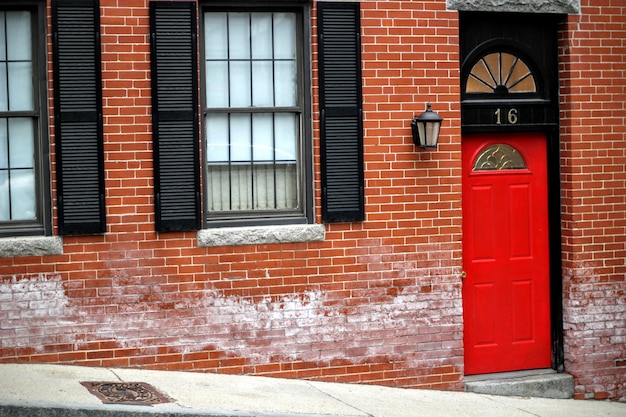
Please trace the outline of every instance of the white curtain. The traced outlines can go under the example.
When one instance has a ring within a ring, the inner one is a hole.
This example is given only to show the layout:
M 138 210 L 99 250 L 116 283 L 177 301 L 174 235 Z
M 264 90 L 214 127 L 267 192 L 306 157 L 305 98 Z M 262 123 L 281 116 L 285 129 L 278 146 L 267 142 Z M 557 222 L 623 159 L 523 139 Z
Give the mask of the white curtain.
M 279 209 L 294 209 L 298 207 L 298 176 L 297 153 L 298 120 L 296 115 L 289 113 L 268 114 L 263 112 L 253 114 L 216 114 L 207 116 L 207 166 L 209 206 L 210 211 Z

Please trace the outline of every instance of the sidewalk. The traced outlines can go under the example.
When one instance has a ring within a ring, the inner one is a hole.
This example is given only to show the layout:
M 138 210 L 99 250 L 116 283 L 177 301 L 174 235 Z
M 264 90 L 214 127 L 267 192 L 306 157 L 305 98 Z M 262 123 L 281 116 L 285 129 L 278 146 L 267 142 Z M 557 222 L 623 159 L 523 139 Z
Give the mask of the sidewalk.
M 259 377 L 121 369 L 93 368 L 57 365 L 33 365 L 0 364 L 0 417 L 171 417 L 194 416 L 229 417 L 311 417 L 330 416 L 353 417 L 551 417 L 626 417 L 626 404 L 615 402 L 502 397 L 460 392 L 404 389 L 365 385 L 327 383 Z M 150 405 L 104 404 L 81 383 L 88 381 L 148 383 L 172 402 Z

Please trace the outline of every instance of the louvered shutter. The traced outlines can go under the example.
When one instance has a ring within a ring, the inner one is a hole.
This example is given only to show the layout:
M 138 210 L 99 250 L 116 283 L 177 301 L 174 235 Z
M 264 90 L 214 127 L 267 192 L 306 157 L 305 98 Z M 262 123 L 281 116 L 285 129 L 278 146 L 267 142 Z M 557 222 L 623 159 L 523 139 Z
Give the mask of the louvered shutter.
M 152 102 L 156 219 L 156 230 L 161 231 L 177 231 L 198 229 L 200 225 L 200 178 L 198 112 L 198 97 L 196 35 L 196 15 L 194 2 L 176 2 L 154 1 L 150 3 L 151 34 Z
M 363 152 L 360 35 L 360 14 L 359 3 L 322 2 L 318 4 L 318 29 L 321 125 L 322 207 L 323 222 L 339 222 L 360 221 L 364 219 L 364 195 Z
M 52 0 L 54 79 L 54 99 L 57 199 L 59 222 L 59 233 L 65 235 L 103 233 L 106 227 L 102 117 L 102 85 L 101 81 L 99 4 L 98 0 Z

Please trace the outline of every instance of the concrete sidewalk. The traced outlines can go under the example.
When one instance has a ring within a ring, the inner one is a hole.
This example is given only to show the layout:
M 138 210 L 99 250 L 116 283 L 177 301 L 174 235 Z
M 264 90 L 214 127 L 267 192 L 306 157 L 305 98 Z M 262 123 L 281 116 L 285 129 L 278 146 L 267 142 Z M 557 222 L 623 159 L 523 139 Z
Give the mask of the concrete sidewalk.
M 626 417 L 626 403 L 490 396 L 471 393 L 404 389 L 375 386 L 316 382 L 259 377 L 122 369 L 93 368 L 57 365 L 19 364 L 1 364 L 0 369 L 0 417 L 128 417 L 132 416 L 153 417 L 209 416 L 216 417 L 285 417 L 289 416 L 302 417 L 338 416 L 347 417 L 503 417 L 598 417 L 603 416 Z M 80 383 L 85 381 L 140 382 L 149 384 L 172 401 L 153 405 L 135 405 L 105 404 Z

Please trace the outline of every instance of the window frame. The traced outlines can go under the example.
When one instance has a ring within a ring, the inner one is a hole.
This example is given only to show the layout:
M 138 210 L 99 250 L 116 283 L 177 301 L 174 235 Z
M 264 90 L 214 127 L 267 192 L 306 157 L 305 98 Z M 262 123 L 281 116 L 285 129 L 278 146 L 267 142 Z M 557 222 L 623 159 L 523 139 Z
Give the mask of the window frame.
M 50 142 L 48 130 L 48 113 L 47 40 L 46 6 L 44 1 L 28 0 L 23 0 L 0 5 L 0 11 L 14 11 L 27 10 L 31 12 L 33 52 L 33 91 L 34 111 L 12 111 L 0 112 L 0 117 L 29 117 L 33 119 L 36 126 L 34 130 L 34 154 L 36 209 L 36 218 L 32 220 L 12 220 L 0 222 L 0 237 L 47 236 L 52 235 L 51 174 Z
M 200 36 L 199 48 L 200 52 L 200 112 L 202 161 L 203 213 L 203 226 L 207 228 L 239 226 L 252 226 L 306 224 L 314 223 L 313 196 L 313 156 L 311 116 L 312 112 L 311 81 L 311 69 L 310 12 L 309 3 L 294 1 L 267 1 L 234 5 L 230 2 L 205 2 L 200 4 L 199 28 Z M 292 210 L 287 209 L 265 210 L 236 210 L 216 213 L 208 211 L 208 174 L 206 114 L 211 113 L 226 113 L 243 114 L 266 113 L 276 114 L 282 111 L 299 115 L 297 153 L 297 172 L 299 208 Z M 288 12 L 296 14 L 296 56 L 297 76 L 296 107 L 258 107 L 208 108 L 206 102 L 205 39 L 204 35 L 205 23 L 204 18 L 206 12 Z

